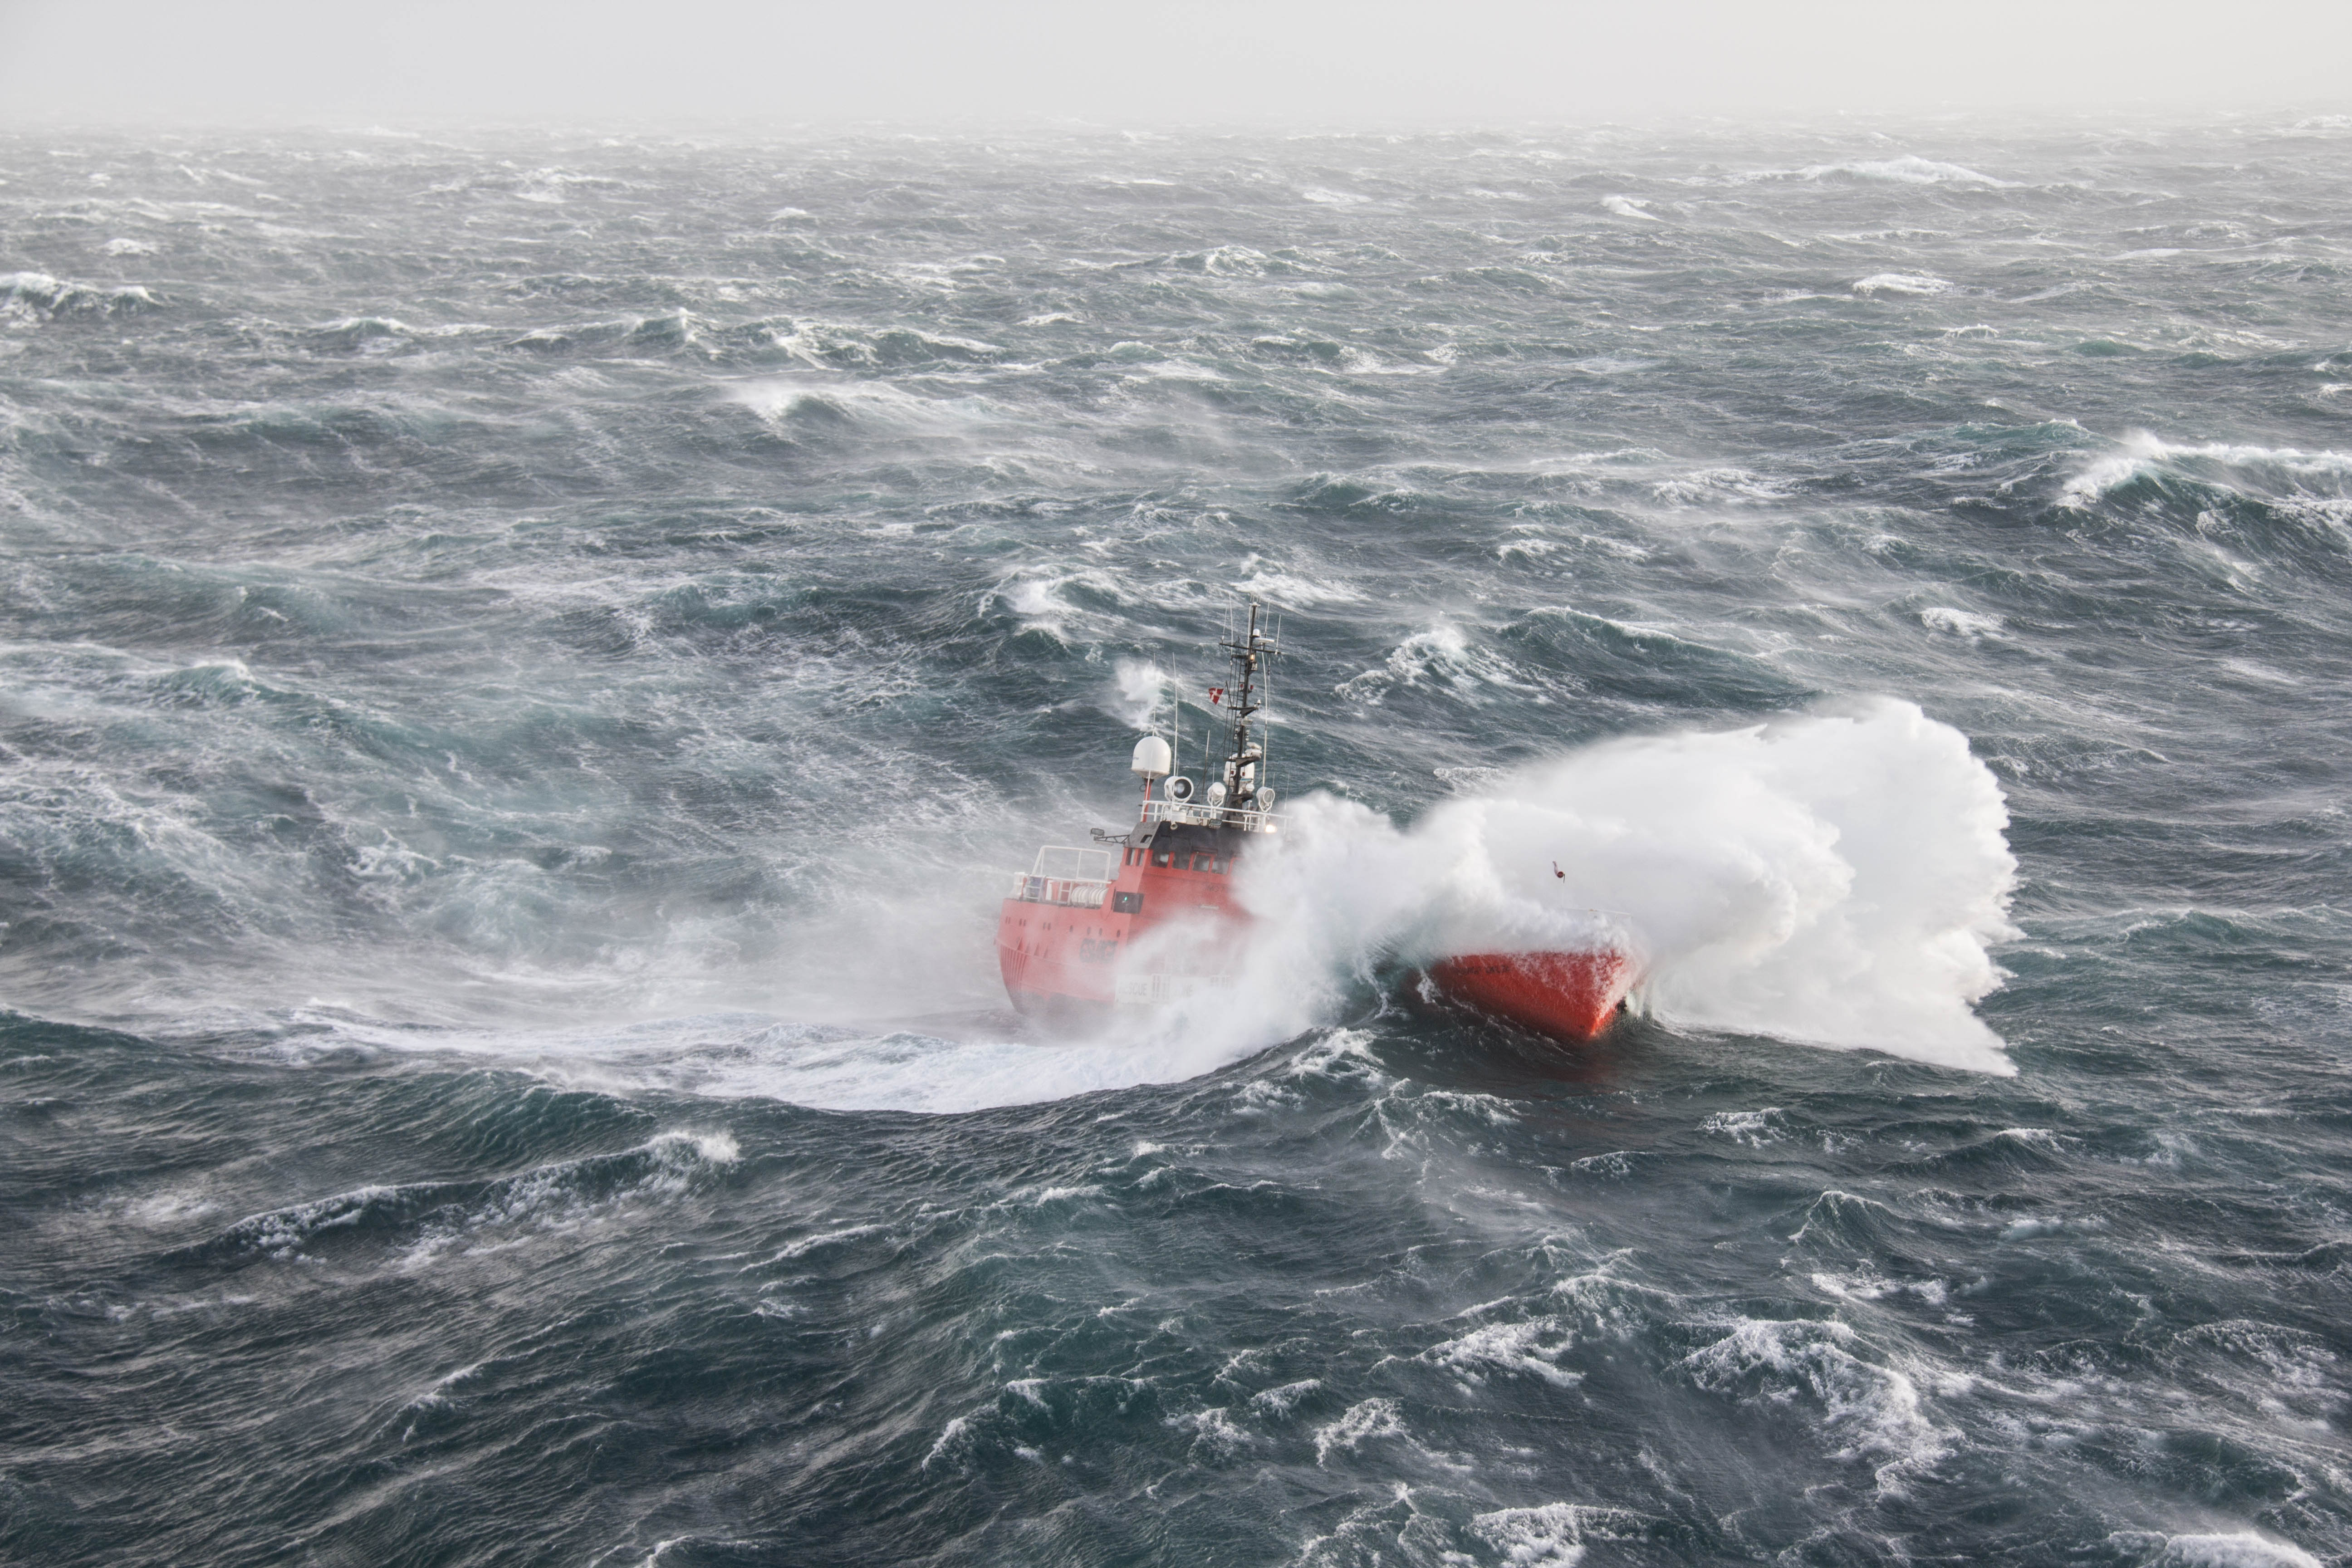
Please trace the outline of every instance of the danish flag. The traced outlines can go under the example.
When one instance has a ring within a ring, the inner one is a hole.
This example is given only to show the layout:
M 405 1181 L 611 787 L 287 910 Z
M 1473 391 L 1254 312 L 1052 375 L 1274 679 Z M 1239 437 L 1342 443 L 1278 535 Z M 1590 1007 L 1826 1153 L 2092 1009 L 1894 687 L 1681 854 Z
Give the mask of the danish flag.
M 1213 687 L 1208 689 L 1209 700 L 1213 705 L 1222 705 L 1222 700 L 1225 689 L 1222 687 Z

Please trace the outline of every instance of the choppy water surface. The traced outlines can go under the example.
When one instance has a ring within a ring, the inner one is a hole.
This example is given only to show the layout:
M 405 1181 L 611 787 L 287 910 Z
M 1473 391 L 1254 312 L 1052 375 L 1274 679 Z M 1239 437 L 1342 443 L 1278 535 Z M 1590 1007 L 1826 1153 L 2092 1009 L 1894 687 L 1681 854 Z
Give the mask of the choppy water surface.
M 2181 131 L 976 142 L 339 137 L 0 142 L 0 1554 L 22 1563 L 1531 1564 L 1708 1562 L 2303 1564 L 2352 1555 L 2346 763 L 2352 534 L 2352 123 L 2284 121 Z M 989 945 L 1001 871 L 1131 810 L 1126 750 L 1242 593 L 1286 613 L 1277 764 L 1312 848 L 1253 896 L 1294 942 L 1252 1014 L 1056 1044 L 1005 1016 Z M 1463 823 L 1528 849 L 1581 810 L 1596 876 L 1684 943 L 1652 1014 L 1572 1058 L 1412 1000 L 1395 934 Z

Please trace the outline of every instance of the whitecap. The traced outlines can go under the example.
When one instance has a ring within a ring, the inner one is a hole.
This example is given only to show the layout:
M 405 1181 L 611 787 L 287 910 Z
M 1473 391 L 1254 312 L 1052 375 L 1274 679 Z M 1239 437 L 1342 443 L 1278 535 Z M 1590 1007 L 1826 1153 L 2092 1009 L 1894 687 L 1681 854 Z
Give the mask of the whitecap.
M 1953 1436 L 1929 1419 L 1916 1384 L 1903 1372 L 1863 1359 L 1859 1336 L 1846 1325 L 1837 1321 L 1740 1320 L 1720 1339 L 1684 1358 L 1679 1365 L 1702 1389 L 1742 1400 L 1780 1404 L 1798 1399 L 1818 1409 L 1825 1440 L 1837 1445 L 1832 1458 L 1872 1463 L 1880 1496 L 1903 1496 L 1910 1478 L 1928 1470 L 1950 1451 Z
M 959 1416 L 951 1419 L 943 1426 L 938 1437 L 919 1466 L 919 1470 L 928 1471 L 933 1464 L 955 1450 L 968 1450 L 971 1442 L 971 1426 L 969 1417 Z
M 2118 445 L 2118 449 L 2091 461 L 2064 484 L 2059 496 L 2060 504 L 2079 509 L 2090 507 L 2113 490 L 2137 479 L 2168 469 L 2203 467 L 2245 470 L 2251 477 L 2275 476 L 2298 488 L 2319 480 L 2334 486 L 2352 478 L 2352 455 L 2328 449 L 2312 450 L 2229 443 L 2172 443 L 2144 430 L 2131 432 Z
M 1541 1317 L 1525 1321 L 1487 1324 L 1438 1344 L 1423 1352 L 1423 1359 L 1450 1371 L 1467 1383 L 1477 1384 L 1495 1372 L 1527 1373 L 1559 1388 L 1572 1387 L 1582 1381 L 1583 1373 L 1559 1367 L 1558 1360 L 1574 1345 L 1573 1334 L 1556 1318 Z
M 1964 637 L 1970 641 L 2000 635 L 2003 625 L 2002 618 L 1948 606 L 1930 606 L 1919 611 L 1919 620 L 1929 629 Z
M 1885 294 L 1927 297 L 1950 292 L 1957 285 L 1929 274 L 1888 272 L 1871 275 L 1853 283 L 1851 288 L 1854 293 L 1865 296 Z
M 1395 1399 L 1370 1398 L 1352 1405 L 1337 1419 L 1316 1430 L 1314 1436 L 1318 1466 L 1327 1463 L 1332 1452 L 1355 1450 L 1366 1442 L 1387 1438 L 1410 1439 L 1411 1434 Z
M 1310 1378 L 1264 1390 L 1252 1396 L 1251 1405 L 1254 1410 L 1278 1417 L 1287 1417 L 1301 1400 L 1324 1386 L 1322 1380 Z
M 1839 175 L 1901 184 L 1972 185 L 1989 188 L 2015 188 L 2013 184 L 1958 164 L 1927 159 L 1913 154 L 1892 159 L 1853 161 L 1811 165 L 1796 172 L 1799 178 L 1818 180 Z
M 1509 1568 L 1576 1568 L 1588 1553 L 1587 1537 L 1613 1542 L 1642 1532 L 1650 1521 L 1645 1516 L 1615 1508 L 1554 1502 L 1535 1507 L 1508 1509 L 1475 1515 L 1470 1523 L 1471 1531 L 1499 1552 Z
M 1223 1407 L 1210 1408 L 1164 1418 L 1162 1426 L 1192 1434 L 1193 1448 L 1218 1461 L 1229 1460 L 1249 1447 L 1264 1441 L 1234 1422 Z
M 1726 1137 L 1752 1148 L 1761 1148 L 1769 1143 L 1779 1142 L 1784 1135 L 1777 1123 L 1784 1115 L 1779 1107 L 1767 1107 L 1756 1110 L 1717 1112 L 1706 1117 L 1699 1127 L 1703 1132 Z
M 143 286 L 127 285 L 109 289 L 62 279 L 45 273 L 23 271 L 0 275 L 0 322 L 27 326 L 68 317 L 112 316 L 156 306 L 163 302 Z
M 1733 467 L 1715 467 L 1699 469 L 1652 485 L 1652 492 L 1658 500 L 1680 506 L 1729 500 L 1750 502 L 1771 502 L 1787 499 L 1795 489 L 1790 481 Z

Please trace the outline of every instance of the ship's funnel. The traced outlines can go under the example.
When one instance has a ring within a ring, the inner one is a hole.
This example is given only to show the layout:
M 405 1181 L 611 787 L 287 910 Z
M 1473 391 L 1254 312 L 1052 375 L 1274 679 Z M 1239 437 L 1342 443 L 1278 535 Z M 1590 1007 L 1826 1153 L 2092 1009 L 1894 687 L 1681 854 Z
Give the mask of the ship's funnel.
M 1163 777 L 1172 771 L 1172 755 L 1169 743 L 1160 737 L 1150 734 L 1139 741 L 1134 750 L 1130 765 L 1131 771 L 1149 781 Z

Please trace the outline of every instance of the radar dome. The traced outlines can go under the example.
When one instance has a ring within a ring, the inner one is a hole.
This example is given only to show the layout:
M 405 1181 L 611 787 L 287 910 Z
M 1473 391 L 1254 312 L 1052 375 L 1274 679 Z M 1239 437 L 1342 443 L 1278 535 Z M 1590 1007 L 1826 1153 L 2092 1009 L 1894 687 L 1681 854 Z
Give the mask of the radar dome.
M 1145 736 L 1138 742 L 1134 750 L 1130 765 L 1131 771 L 1149 780 L 1163 777 L 1172 771 L 1172 755 L 1168 742 L 1158 735 Z

